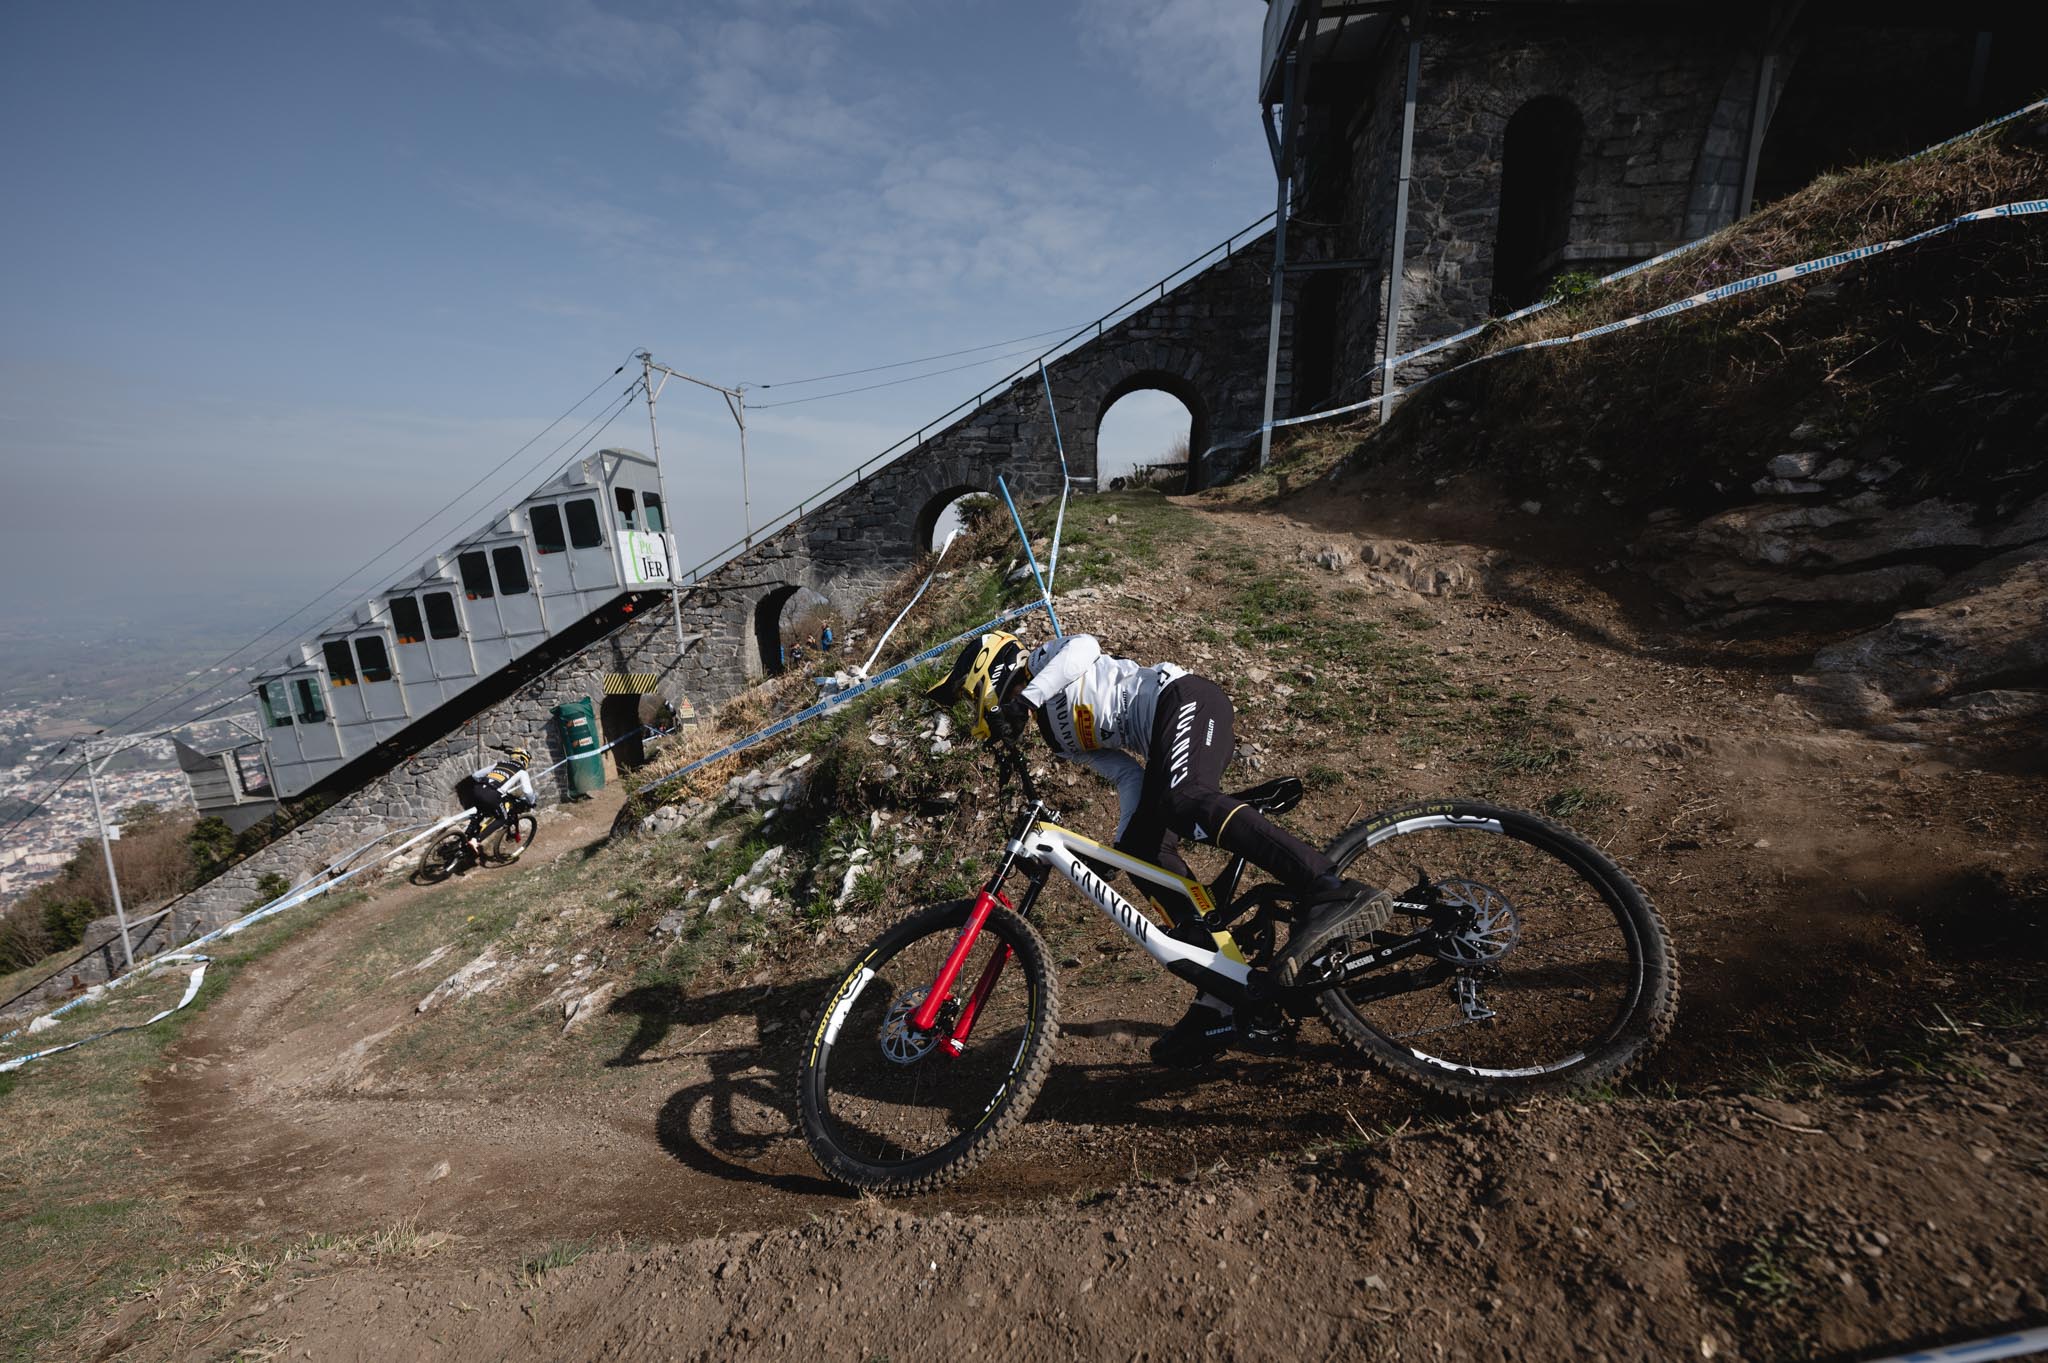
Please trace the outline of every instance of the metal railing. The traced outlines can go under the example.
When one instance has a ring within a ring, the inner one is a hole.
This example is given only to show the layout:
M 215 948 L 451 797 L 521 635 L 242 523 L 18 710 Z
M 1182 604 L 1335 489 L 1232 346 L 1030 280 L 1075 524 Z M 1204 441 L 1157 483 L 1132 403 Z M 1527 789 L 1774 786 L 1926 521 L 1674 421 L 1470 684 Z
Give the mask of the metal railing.
M 758 524 L 749 534 L 711 555 L 686 573 L 676 584 L 678 589 L 694 585 L 762 540 L 804 517 L 811 509 L 863 481 L 871 471 L 919 448 L 933 429 L 941 429 L 959 414 L 979 408 L 995 394 L 1020 381 L 1072 348 L 1099 338 L 1110 325 L 1155 302 L 1163 300 L 1171 288 L 1191 274 L 1229 259 L 1240 245 L 1255 239 L 1275 216 L 1271 211 L 1079 328 L 1005 376 L 931 420 L 790 508 Z

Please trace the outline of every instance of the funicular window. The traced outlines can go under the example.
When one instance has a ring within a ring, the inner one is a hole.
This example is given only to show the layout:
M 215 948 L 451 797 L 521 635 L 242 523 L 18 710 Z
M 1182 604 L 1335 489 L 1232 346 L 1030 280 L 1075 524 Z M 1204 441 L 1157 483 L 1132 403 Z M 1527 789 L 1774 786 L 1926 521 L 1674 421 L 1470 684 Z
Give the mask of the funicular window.
M 645 518 L 645 529 L 651 533 L 660 533 L 666 530 L 664 511 L 661 498 L 657 493 L 645 492 L 642 496 Z
M 382 638 L 375 636 L 360 636 L 354 640 L 363 682 L 370 683 L 391 681 L 393 675 L 386 646 Z
M 618 529 L 631 532 L 637 529 L 636 502 L 635 493 L 632 489 L 622 487 L 615 489 L 615 498 L 617 507 Z
M 303 723 L 315 723 L 324 722 L 327 716 L 323 701 L 312 678 L 300 678 L 293 681 L 298 703 L 298 720 Z
M 264 717 L 267 727 L 290 727 L 293 722 L 290 711 L 290 699 L 285 683 L 278 680 L 264 683 L 259 692 Z
M 345 641 L 329 641 L 323 644 L 323 652 L 331 686 L 337 687 L 352 686 L 358 683 L 353 659 Z
M 254 749 L 238 749 L 233 755 L 237 779 L 243 795 L 251 797 L 266 796 L 270 794 L 270 783 L 259 751 Z
M 494 595 L 486 554 L 481 551 L 470 551 L 459 555 L 458 562 L 461 579 L 468 600 L 489 599 Z
M 430 637 L 434 639 L 448 639 L 461 637 L 461 624 L 450 592 L 433 592 L 425 595 L 423 600 Z
M 418 644 L 424 641 L 426 632 L 418 602 L 411 596 L 402 596 L 388 599 L 392 623 L 397 642 L 402 645 Z
M 605 542 L 594 499 L 584 498 L 566 502 L 563 508 L 567 523 L 571 546 L 580 549 L 604 547 Z
M 503 546 L 492 551 L 499 591 L 505 595 L 523 594 L 529 591 L 529 579 L 523 555 L 517 546 Z
M 562 552 L 567 548 L 560 511 L 554 504 L 541 504 L 530 508 L 529 519 L 537 552 L 542 555 Z

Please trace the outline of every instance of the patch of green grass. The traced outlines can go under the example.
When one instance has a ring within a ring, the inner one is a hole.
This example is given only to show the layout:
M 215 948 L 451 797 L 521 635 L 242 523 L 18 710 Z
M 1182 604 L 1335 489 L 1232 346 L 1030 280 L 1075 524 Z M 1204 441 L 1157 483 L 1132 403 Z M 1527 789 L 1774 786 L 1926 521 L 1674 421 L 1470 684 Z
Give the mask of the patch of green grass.
M 590 1251 L 590 1244 L 586 1241 L 559 1241 L 550 1245 L 543 1251 L 524 1260 L 520 1268 L 520 1277 L 523 1284 L 530 1288 L 536 1285 L 549 1273 L 573 1265 Z
M 1619 797 L 1611 792 L 1574 785 L 1562 788 L 1543 798 L 1539 806 L 1542 812 L 1561 820 L 1605 812 L 1619 805 Z

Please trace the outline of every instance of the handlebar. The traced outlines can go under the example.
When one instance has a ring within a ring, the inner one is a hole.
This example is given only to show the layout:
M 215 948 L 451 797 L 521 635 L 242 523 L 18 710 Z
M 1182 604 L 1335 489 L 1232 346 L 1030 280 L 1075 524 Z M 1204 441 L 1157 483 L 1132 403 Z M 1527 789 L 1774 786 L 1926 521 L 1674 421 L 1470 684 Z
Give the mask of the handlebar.
M 1018 777 L 1026 799 L 1036 806 L 1043 803 L 1030 772 L 1029 761 L 1011 736 L 1002 734 L 992 734 L 992 747 L 996 755 L 999 783 L 1002 779 L 1005 767 L 1015 772 Z

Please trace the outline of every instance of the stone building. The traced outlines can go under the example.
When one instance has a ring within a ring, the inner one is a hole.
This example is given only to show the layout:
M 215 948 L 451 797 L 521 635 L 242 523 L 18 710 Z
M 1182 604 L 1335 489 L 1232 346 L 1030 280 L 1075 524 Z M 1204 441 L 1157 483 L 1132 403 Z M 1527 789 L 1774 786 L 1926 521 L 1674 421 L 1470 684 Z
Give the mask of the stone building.
M 1288 151 L 1293 206 L 1285 258 L 1300 273 L 1291 346 L 1296 413 L 1359 400 L 1377 391 L 1388 315 L 1411 50 L 1417 59 L 1395 354 L 1540 299 L 1565 272 L 1605 273 L 1705 235 L 1832 168 L 1915 151 L 2033 98 L 2041 79 L 2034 46 L 2044 6 L 1962 0 L 1942 6 L 1820 0 L 1720 0 L 1445 0 L 1351 3 L 1271 0 L 1262 96 L 1282 123 L 1291 54 L 1299 128 Z

